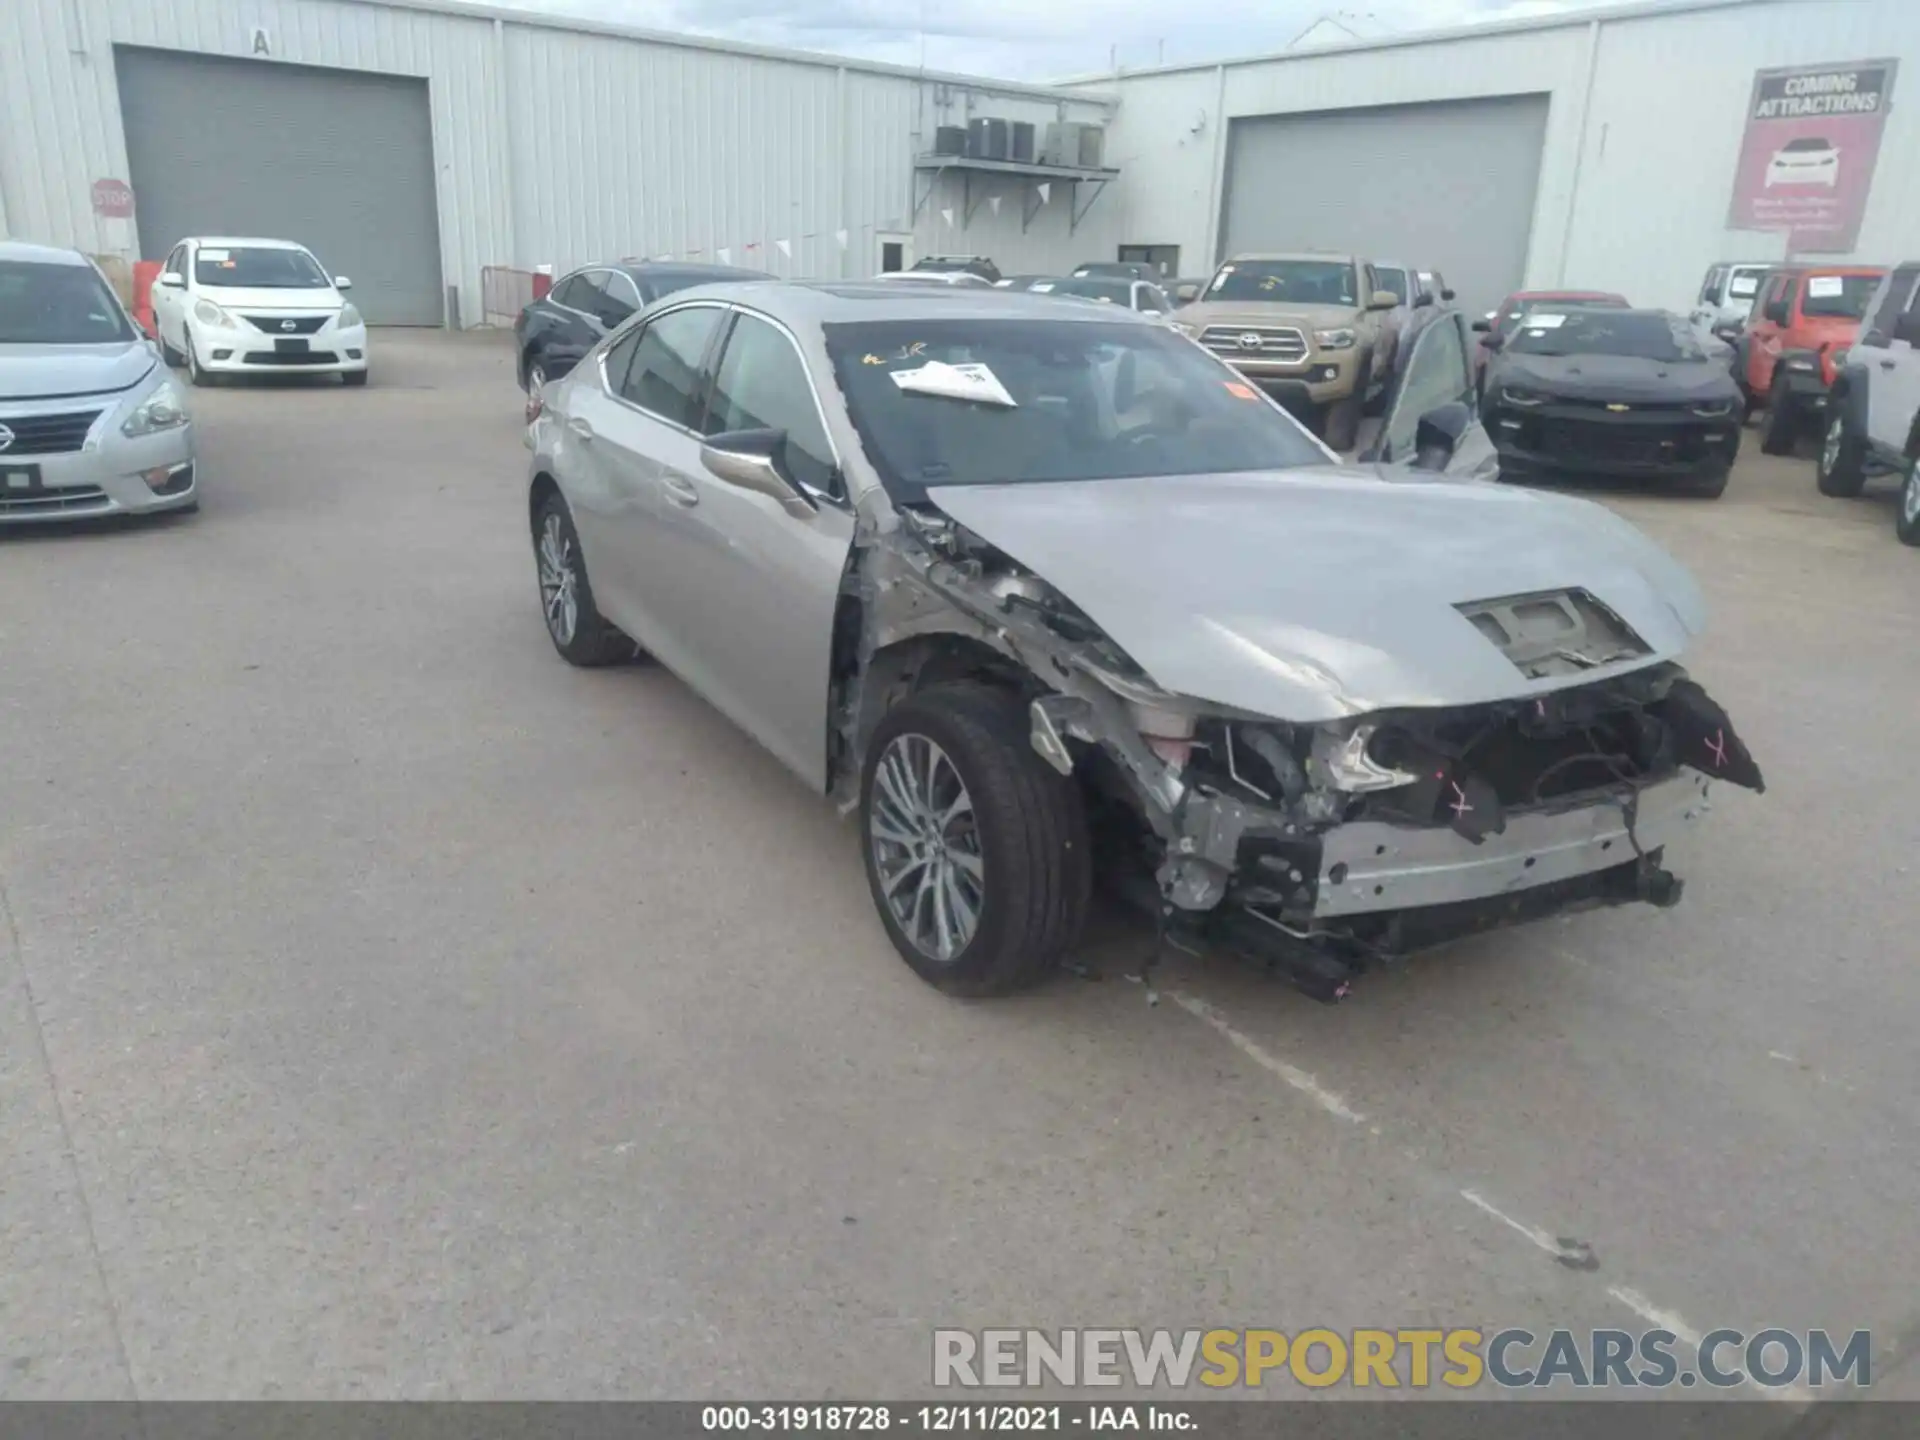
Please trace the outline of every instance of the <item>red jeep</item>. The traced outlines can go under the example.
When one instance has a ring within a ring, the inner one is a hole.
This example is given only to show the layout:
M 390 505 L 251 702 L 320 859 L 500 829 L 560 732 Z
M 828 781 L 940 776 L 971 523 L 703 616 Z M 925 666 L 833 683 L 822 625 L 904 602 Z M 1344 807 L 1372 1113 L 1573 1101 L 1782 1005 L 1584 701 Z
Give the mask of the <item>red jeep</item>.
M 1886 272 L 1881 266 L 1794 266 L 1771 270 L 1759 286 L 1744 332 L 1736 344 L 1735 377 L 1747 398 L 1748 411 L 1763 409 L 1761 448 L 1767 454 L 1791 454 L 1801 433 L 1822 410 L 1836 374 L 1835 361 L 1854 343 L 1865 308 Z

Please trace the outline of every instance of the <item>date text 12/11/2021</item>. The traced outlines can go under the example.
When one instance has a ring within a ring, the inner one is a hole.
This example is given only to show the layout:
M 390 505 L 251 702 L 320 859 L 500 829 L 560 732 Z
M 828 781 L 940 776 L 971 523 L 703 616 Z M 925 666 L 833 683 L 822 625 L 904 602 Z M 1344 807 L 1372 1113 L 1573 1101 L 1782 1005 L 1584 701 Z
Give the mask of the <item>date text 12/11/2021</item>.
M 824 1404 L 716 1405 L 701 1408 L 701 1429 L 712 1432 L 891 1432 L 938 1434 L 964 1433 L 1156 1431 L 1166 1433 L 1188 1432 L 1198 1428 L 1189 1407 L 1152 1403 L 1082 1404 L 1060 1405 L 978 1404 L 886 1405 L 888 1404 Z

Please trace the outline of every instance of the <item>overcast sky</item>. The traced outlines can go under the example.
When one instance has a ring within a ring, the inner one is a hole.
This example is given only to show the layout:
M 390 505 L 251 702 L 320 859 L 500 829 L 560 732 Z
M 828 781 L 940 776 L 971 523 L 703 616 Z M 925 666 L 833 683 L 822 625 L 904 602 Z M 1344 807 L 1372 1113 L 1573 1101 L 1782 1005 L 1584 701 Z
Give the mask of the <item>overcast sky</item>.
M 753 43 L 825 51 L 909 65 L 1007 78 L 1052 79 L 1109 69 L 1116 48 L 1120 64 L 1131 67 L 1283 50 L 1324 16 L 1315 38 L 1339 39 L 1340 27 L 1366 37 L 1590 8 L 1591 0 L 1375 0 L 1343 5 L 1322 0 L 1037 0 L 497 0 L 514 6 L 655 29 L 682 30 Z

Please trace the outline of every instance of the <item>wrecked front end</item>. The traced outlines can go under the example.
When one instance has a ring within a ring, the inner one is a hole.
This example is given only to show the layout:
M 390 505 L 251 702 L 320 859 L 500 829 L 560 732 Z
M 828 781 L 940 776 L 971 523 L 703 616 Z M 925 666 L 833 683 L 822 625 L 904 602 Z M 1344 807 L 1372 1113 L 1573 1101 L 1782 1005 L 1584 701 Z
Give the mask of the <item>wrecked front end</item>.
M 1321 1001 L 1339 1000 L 1364 970 L 1464 935 L 1598 905 L 1678 903 L 1683 883 L 1664 866 L 1664 847 L 1707 815 L 1711 781 L 1763 789 L 1760 773 L 1723 712 L 1677 664 L 1656 661 L 1618 674 L 1619 623 L 1586 595 L 1518 597 L 1520 611 L 1558 608 L 1581 638 L 1546 648 L 1534 672 L 1566 679 L 1560 688 L 1462 707 L 1383 709 L 1308 723 L 1246 713 L 1163 690 L 1065 596 L 933 506 L 903 509 L 857 548 L 848 581 L 850 622 L 838 667 L 837 772 L 846 776 L 879 715 L 929 673 L 984 667 L 1028 697 L 1033 749 L 1081 787 L 1101 876 L 1152 915 L 1164 943 L 1225 949 L 1253 959 Z

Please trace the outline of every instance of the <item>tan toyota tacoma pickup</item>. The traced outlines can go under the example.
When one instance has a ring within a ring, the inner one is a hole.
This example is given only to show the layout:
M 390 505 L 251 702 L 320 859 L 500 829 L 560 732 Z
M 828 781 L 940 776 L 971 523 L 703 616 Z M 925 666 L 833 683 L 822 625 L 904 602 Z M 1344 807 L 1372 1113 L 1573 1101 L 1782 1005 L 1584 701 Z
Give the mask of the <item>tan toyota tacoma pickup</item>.
M 1389 316 L 1399 303 L 1394 293 L 1379 286 L 1371 261 L 1351 255 L 1302 253 L 1238 255 L 1222 264 L 1197 300 L 1176 312 L 1174 323 L 1274 397 L 1318 425 L 1325 442 L 1338 451 L 1352 448 L 1365 406 L 1391 373 L 1396 333 Z

